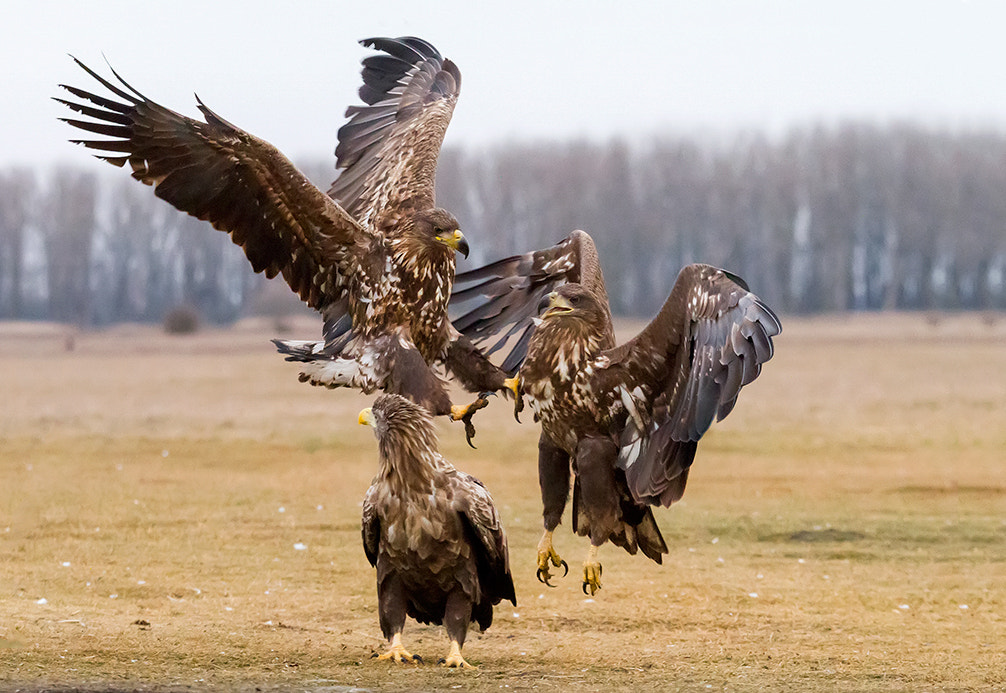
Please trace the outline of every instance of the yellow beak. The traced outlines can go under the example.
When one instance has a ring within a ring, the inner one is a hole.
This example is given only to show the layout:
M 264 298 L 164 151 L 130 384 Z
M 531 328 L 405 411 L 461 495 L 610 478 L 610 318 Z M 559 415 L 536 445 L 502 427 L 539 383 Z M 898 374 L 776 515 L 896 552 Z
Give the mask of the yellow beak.
M 467 242 L 464 236 L 460 230 L 456 229 L 452 232 L 446 233 L 442 236 L 438 236 L 444 243 L 467 258 L 470 250 Z
M 542 320 L 552 316 L 572 312 L 573 308 L 566 298 L 558 293 L 553 291 L 548 296 L 549 301 L 547 310 L 542 316 Z
M 360 411 L 358 418 L 358 423 L 361 425 L 368 425 L 373 427 L 375 424 L 372 408 L 368 407 Z

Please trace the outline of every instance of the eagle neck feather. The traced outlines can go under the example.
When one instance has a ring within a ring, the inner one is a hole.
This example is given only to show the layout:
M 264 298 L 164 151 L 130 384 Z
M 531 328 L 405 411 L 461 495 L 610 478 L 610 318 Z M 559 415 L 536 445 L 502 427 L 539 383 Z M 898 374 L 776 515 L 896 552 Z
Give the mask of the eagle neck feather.
M 437 438 L 430 428 L 407 425 L 388 432 L 380 443 L 380 461 L 378 475 L 400 490 L 428 490 L 431 480 L 442 463 L 442 459 L 437 451 Z

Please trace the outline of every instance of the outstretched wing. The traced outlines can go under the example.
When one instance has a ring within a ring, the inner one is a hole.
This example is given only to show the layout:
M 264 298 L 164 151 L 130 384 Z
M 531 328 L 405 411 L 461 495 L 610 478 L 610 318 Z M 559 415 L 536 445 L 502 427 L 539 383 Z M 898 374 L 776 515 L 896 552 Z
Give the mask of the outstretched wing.
M 281 273 L 293 290 L 312 307 L 321 308 L 344 294 L 344 278 L 371 260 L 375 238 L 297 170 L 277 149 L 221 118 L 199 101 L 205 122 L 190 119 L 149 100 L 112 71 L 119 84 L 106 80 L 74 57 L 76 63 L 120 100 L 97 95 L 76 87 L 59 85 L 81 101 L 55 99 L 88 119 L 63 118 L 65 122 L 87 132 L 110 138 L 72 141 L 102 152 L 97 157 L 122 168 L 128 161 L 134 178 L 153 187 L 155 194 L 182 211 L 209 222 L 243 248 L 254 270 L 271 278 Z
M 510 570 L 507 542 L 498 512 L 489 493 L 478 479 L 466 473 L 458 471 L 455 476 L 454 507 L 466 524 L 469 534 L 475 542 L 474 547 L 479 558 L 479 578 L 483 588 L 492 598 L 494 603 L 506 598 L 516 605 L 516 598 Z
M 553 247 L 502 259 L 479 268 L 455 276 L 451 305 L 464 312 L 452 321 L 455 328 L 478 345 L 489 355 L 510 344 L 502 369 L 511 375 L 517 371 L 525 357 L 541 300 L 556 287 L 567 282 L 577 282 L 589 290 L 607 310 L 608 298 L 596 247 L 591 237 L 584 231 L 576 230 Z M 614 346 L 614 335 L 609 314 L 607 323 L 608 343 Z M 516 336 L 516 342 L 509 341 Z
M 363 83 L 358 94 L 366 105 L 349 107 L 346 112 L 349 122 L 339 129 L 336 167 L 342 171 L 329 190 L 329 195 L 360 222 L 386 233 L 394 229 L 399 218 L 413 210 L 433 207 L 435 175 L 439 152 L 459 94 L 461 77 L 458 68 L 424 40 L 413 37 L 365 39 L 361 44 L 383 52 L 363 59 Z
M 772 337 L 781 333 L 781 324 L 773 311 L 736 276 L 708 265 L 692 264 L 683 269 L 661 311 L 637 337 L 623 345 L 602 353 L 594 363 L 599 365 L 590 386 L 594 392 L 612 392 L 629 412 L 620 440 L 619 466 L 624 469 L 629 486 L 638 501 L 668 505 L 680 498 L 697 442 L 715 420 L 720 420 L 729 414 L 742 387 L 753 381 L 773 353 Z

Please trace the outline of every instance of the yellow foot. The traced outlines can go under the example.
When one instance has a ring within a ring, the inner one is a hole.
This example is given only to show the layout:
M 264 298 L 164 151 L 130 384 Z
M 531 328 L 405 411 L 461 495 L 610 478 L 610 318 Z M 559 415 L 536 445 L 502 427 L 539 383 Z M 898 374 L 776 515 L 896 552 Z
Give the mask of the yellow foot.
M 539 581 L 551 587 L 555 587 L 550 582 L 552 575 L 549 570 L 550 564 L 554 567 L 563 567 L 564 571 L 563 578 L 568 574 L 568 566 L 566 562 L 562 560 L 552 546 L 552 532 L 546 529 L 538 545 L 537 562 L 538 565 L 536 575 Z
M 472 439 L 476 432 L 471 420 L 476 411 L 484 408 L 488 405 L 488 401 L 485 396 L 481 395 L 475 401 L 465 406 L 459 405 L 452 405 L 450 417 L 454 421 L 463 421 L 465 425 L 466 439 L 470 447 L 475 448 L 472 443 Z
M 408 652 L 404 647 L 401 642 L 400 634 L 395 634 L 390 649 L 386 652 L 380 655 L 374 655 L 374 658 L 381 660 L 390 660 L 401 663 L 412 663 L 421 664 L 423 660 L 418 655 L 414 655 Z
M 519 414 L 524 409 L 524 404 L 521 392 L 519 376 L 512 378 L 508 378 L 504 380 L 504 386 L 514 397 L 514 414 L 515 420 L 520 423 Z
M 588 556 L 583 565 L 583 578 L 582 587 L 584 594 L 588 594 L 589 588 L 589 595 L 593 596 L 601 587 L 600 579 L 602 574 L 602 567 L 600 563 L 597 559 L 597 547 L 592 545 L 588 552 Z
M 450 651 L 447 657 L 439 661 L 444 666 L 450 668 L 478 669 L 466 661 L 461 654 L 460 646 L 456 641 L 452 641 Z

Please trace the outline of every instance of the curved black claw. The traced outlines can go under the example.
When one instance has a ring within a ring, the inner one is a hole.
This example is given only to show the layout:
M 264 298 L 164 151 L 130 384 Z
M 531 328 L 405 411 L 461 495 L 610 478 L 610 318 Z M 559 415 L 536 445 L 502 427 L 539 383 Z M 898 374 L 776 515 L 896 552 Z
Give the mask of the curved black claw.
M 603 574 L 603 566 L 598 563 L 597 566 L 597 573 L 596 577 L 590 576 L 586 571 L 586 565 L 585 568 L 585 572 L 581 587 L 584 594 L 591 597 L 601 588 L 600 580 Z M 588 587 L 591 590 L 589 595 L 587 591 Z
M 488 404 L 487 393 L 480 393 L 478 399 L 467 407 L 465 412 L 460 420 L 464 423 L 465 427 L 466 440 L 469 446 L 473 449 L 477 449 L 472 442 L 476 434 L 476 430 L 472 422 L 472 418 L 476 411 L 486 407 Z
M 472 443 L 472 439 L 476 436 L 476 430 L 474 426 L 471 422 L 470 417 L 463 419 L 465 427 L 466 442 L 473 450 L 478 448 Z
M 504 379 L 504 387 L 506 392 L 514 397 L 514 417 L 517 422 L 520 423 L 519 413 L 523 410 L 524 406 L 519 375 L 515 377 Z
M 552 576 L 551 575 L 547 568 L 538 568 L 536 572 L 536 576 L 539 582 L 544 584 L 549 587 L 558 587 L 549 582 Z
M 423 664 L 424 662 L 423 658 L 419 654 L 414 654 L 410 657 L 415 663 L 419 664 Z M 372 652 L 370 659 L 378 659 L 383 658 L 381 654 L 377 652 Z
M 547 565 L 546 567 L 537 569 L 536 574 L 538 581 L 549 587 L 557 587 L 549 582 L 552 576 L 548 569 Z M 563 579 L 568 573 L 568 565 L 565 560 L 560 559 L 560 561 L 557 567 L 564 567 Z

